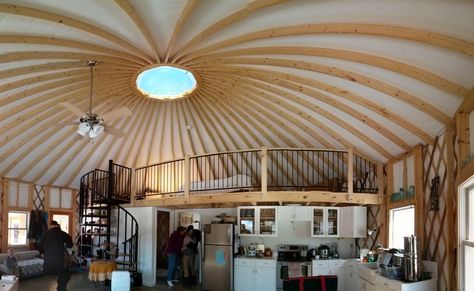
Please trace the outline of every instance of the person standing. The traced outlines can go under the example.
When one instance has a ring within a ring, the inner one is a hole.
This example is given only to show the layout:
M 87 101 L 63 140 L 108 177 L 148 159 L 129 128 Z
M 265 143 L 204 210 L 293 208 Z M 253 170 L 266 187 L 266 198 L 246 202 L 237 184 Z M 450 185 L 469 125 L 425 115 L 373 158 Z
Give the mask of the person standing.
M 57 291 L 67 291 L 67 285 L 71 276 L 68 269 L 65 265 L 65 256 L 67 249 L 73 247 L 72 239 L 70 235 L 60 229 L 59 224 L 53 220 L 50 224 L 50 229 L 44 233 L 40 240 L 39 248 L 44 255 L 44 271 L 46 274 L 57 275 Z
M 179 257 L 183 243 L 185 232 L 186 234 L 186 229 L 180 226 L 171 235 L 168 242 L 166 251 L 167 255 L 168 263 L 167 282 L 168 286 L 172 287 L 174 286 L 173 281 L 176 282 L 175 277 L 178 265 Z
M 195 275 L 195 260 L 196 252 L 195 254 L 196 246 L 195 248 L 196 243 L 196 239 L 194 237 L 193 232 L 194 228 L 190 224 L 186 230 L 186 234 L 184 238 L 182 249 L 183 257 L 184 284 L 189 284 L 193 283 Z

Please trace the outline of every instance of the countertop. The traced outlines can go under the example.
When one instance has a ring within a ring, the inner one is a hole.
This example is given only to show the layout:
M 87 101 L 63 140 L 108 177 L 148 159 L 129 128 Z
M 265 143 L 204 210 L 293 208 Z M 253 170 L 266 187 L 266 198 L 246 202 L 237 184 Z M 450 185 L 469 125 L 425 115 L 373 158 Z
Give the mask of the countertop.
M 257 256 L 243 256 L 239 255 L 234 258 L 236 259 L 249 259 L 266 260 L 277 260 L 277 257 L 271 257 L 273 256 L 267 257 L 261 257 L 261 258 Z

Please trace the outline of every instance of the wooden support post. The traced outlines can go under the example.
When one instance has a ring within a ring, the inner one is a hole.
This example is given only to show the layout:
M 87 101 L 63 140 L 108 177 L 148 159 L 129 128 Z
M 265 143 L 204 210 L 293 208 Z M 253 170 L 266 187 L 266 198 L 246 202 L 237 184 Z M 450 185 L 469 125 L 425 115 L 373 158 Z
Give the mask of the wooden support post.
M 36 208 L 33 202 L 34 202 L 35 197 L 35 193 L 33 188 L 34 186 L 34 184 L 28 183 L 28 206 L 27 206 L 30 211 L 32 210 L 36 210 Z
M 408 190 L 408 165 L 407 161 L 408 157 L 407 157 L 403 159 L 403 187 L 405 191 L 406 194 Z
M 447 281 L 449 286 L 447 286 L 447 290 L 455 290 L 455 283 L 456 249 L 456 245 L 457 241 L 456 237 L 456 219 L 454 211 L 455 203 L 454 204 L 456 192 L 455 189 L 454 164 L 454 128 L 448 128 L 445 135 L 446 143 L 446 156 L 447 160 L 446 175 L 447 190 L 446 197 L 446 207 L 447 229 L 446 231 L 448 239 L 447 246 L 447 263 L 449 272 Z
M 384 187 L 385 189 L 384 181 L 384 177 L 383 164 L 380 162 L 378 162 L 377 165 L 377 182 L 379 201 L 381 203 L 383 203 L 384 199 Z
M 49 215 L 50 209 L 50 203 L 51 187 L 49 185 L 45 185 L 44 188 L 45 198 L 43 204 L 44 202 L 44 211 L 48 213 Z
M 190 157 L 189 155 L 185 155 L 184 162 L 184 194 L 185 202 L 188 202 L 189 200 L 190 188 Z
M 384 232 L 385 230 L 383 241 L 383 245 L 388 246 L 389 242 L 390 216 L 389 218 L 390 212 L 390 203 L 391 195 L 394 191 L 393 163 L 389 162 L 386 166 L 387 184 L 386 193 L 385 206 L 385 210 L 384 217 L 385 223 Z
M 457 138 L 459 158 L 458 161 L 458 173 L 462 170 L 469 160 L 470 154 L 470 140 L 469 117 L 469 112 L 457 112 L 456 115 L 456 126 Z
M 8 245 L 8 214 L 9 192 L 9 185 L 7 180 L 3 178 L 2 184 L 3 188 L 2 215 L 2 240 L 1 242 L 2 252 L 6 252 Z
M 348 151 L 348 161 L 347 165 L 348 169 L 347 176 L 347 185 L 348 197 L 348 201 L 352 201 L 353 189 L 353 176 L 354 168 L 353 170 L 354 165 L 353 160 L 353 148 L 349 148 Z
M 267 149 L 266 147 L 262 147 L 261 154 L 261 193 L 262 199 L 265 199 L 267 195 L 267 157 Z
M 424 236 L 425 227 L 424 223 L 425 211 L 425 197 L 423 181 L 424 177 L 423 145 L 418 145 L 413 149 L 414 159 L 414 166 L 415 200 L 415 235 L 418 237 L 420 254 L 424 254 L 424 248 L 425 242 L 424 243 L 425 234 Z

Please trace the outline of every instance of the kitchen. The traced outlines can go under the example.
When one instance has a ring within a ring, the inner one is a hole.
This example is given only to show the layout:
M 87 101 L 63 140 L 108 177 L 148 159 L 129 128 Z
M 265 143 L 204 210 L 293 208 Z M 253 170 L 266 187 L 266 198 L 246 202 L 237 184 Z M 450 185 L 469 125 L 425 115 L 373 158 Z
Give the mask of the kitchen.
M 375 239 L 378 231 L 370 228 L 367 232 L 367 208 L 358 206 L 338 207 L 323 207 L 289 205 L 285 206 L 262 206 L 215 209 L 177 210 L 175 214 L 176 219 L 186 213 L 193 212 L 203 225 L 211 223 L 216 224 L 223 220 L 228 222 L 233 217 L 241 228 L 235 227 L 236 239 L 233 251 L 236 255 L 229 261 L 228 268 L 222 272 L 231 274 L 227 287 L 216 287 L 206 276 L 206 258 L 203 264 L 202 290 L 241 290 L 283 290 L 283 279 L 294 277 L 337 275 L 337 291 L 348 290 L 368 291 L 377 290 L 432 290 L 436 283 L 436 264 L 428 264 L 424 270 L 426 274 L 430 273 L 432 279 L 413 283 L 403 283 L 397 280 L 386 279 L 379 274 L 375 262 L 371 263 L 357 261 L 355 257 L 366 256 L 368 250 L 356 248 L 358 242 L 369 237 Z M 212 269 L 212 278 L 216 277 L 216 270 Z M 209 242 L 204 239 L 204 249 Z

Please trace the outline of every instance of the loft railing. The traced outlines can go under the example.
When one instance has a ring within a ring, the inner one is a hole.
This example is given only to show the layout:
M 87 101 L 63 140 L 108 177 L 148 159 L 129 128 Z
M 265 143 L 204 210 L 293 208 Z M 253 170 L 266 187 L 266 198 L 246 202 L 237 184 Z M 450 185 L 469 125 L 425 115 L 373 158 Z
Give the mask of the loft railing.
M 190 156 L 180 159 L 137 168 L 135 172 L 136 180 L 136 199 L 143 199 L 150 196 L 163 195 L 184 195 L 204 193 L 216 193 L 246 191 L 323 191 L 357 193 L 378 193 L 377 173 L 381 173 L 380 165 L 350 150 L 302 149 L 263 149 L 258 149 Z

